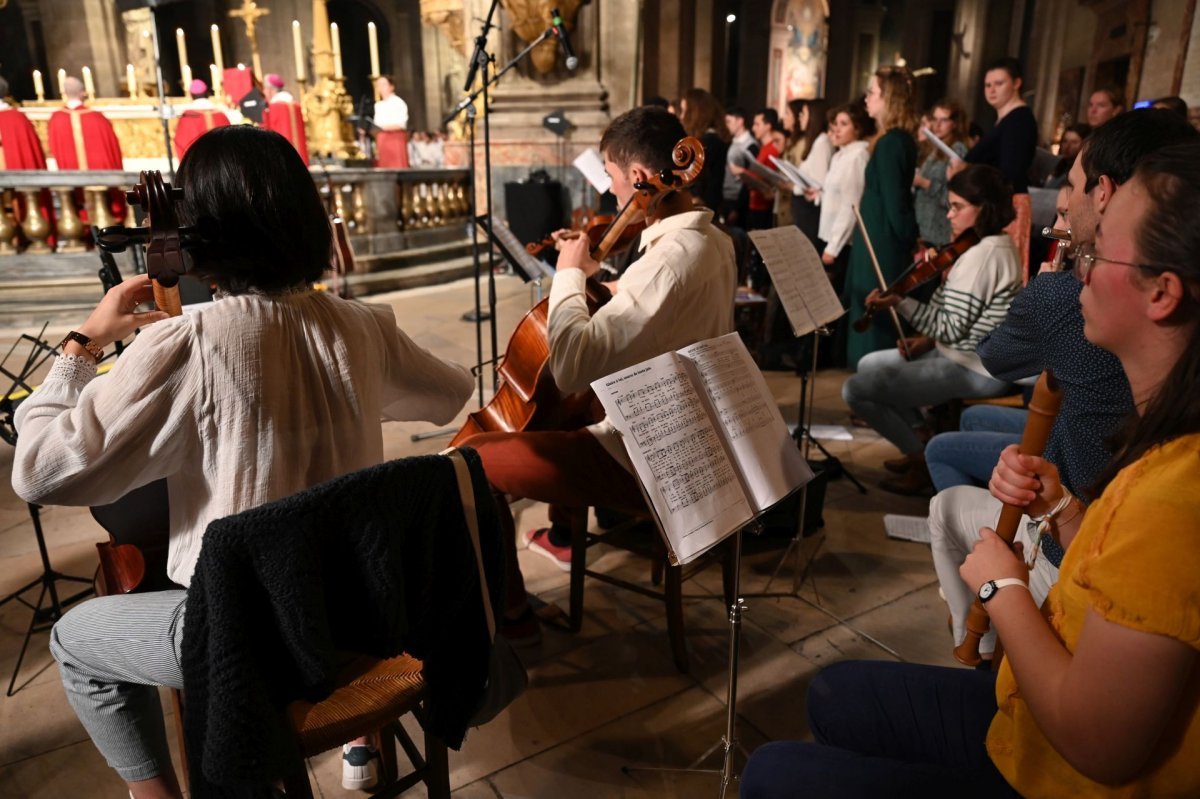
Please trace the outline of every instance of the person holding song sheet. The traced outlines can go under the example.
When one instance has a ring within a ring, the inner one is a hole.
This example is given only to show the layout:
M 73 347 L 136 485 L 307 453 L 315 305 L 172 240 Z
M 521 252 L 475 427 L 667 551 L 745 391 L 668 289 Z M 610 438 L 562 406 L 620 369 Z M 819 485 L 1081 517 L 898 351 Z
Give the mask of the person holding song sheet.
M 867 112 L 878 126 L 877 138 L 871 142 L 871 156 L 866 169 L 861 205 L 861 215 L 886 280 L 893 281 L 910 261 L 917 235 L 911 187 L 916 164 L 915 135 L 919 120 L 914 105 L 914 89 L 912 75 L 903 67 L 885 66 L 878 69 L 870 80 L 865 100 Z M 862 231 L 856 229 L 843 296 L 843 304 L 853 311 L 862 308 L 866 297 L 879 284 Z M 855 369 L 863 355 L 894 346 L 896 332 L 887 314 L 881 314 L 864 333 L 847 328 L 846 357 L 848 366 Z
M 950 226 L 947 216 L 947 171 L 951 158 L 929 137 L 931 133 L 940 142 L 950 147 L 960 161 L 968 150 L 963 140 L 966 132 L 966 114 L 955 100 L 945 99 L 935 104 L 930 113 L 928 128 L 923 132 L 925 157 L 913 180 L 915 212 L 921 239 L 927 246 L 940 247 L 951 242 Z
M 994 497 L 1047 520 L 1070 543 L 1043 613 L 1027 591 L 1028 571 L 1021 548 L 1012 549 L 988 527 L 959 572 L 981 599 L 1006 653 L 998 672 L 877 661 L 843 662 L 822 671 L 808 687 L 808 721 L 818 743 L 775 742 L 754 752 L 742 774 L 741 799 L 974 796 L 1048 798 L 1193 797 L 1200 795 L 1200 592 L 1200 507 L 1197 465 L 1200 453 L 1200 239 L 1200 146 L 1194 142 L 1167 147 L 1142 159 L 1132 179 L 1114 193 L 1092 246 L 1080 255 L 1076 268 L 1083 286 L 1080 298 L 1087 339 L 1117 356 L 1129 378 L 1135 409 L 1119 433 L 1115 453 L 1096 487 L 1100 497 L 1086 508 L 1061 485 L 1057 469 L 1042 458 L 1006 450 L 990 481 Z
M 590 315 L 584 286 L 600 267 L 590 256 L 586 237 L 560 240 L 557 274 L 550 291 L 548 319 L 549 368 L 561 392 L 586 391 L 595 380 L 648 359 L 733 330 L 733 305 L 737 273 L 731 240 L 712 225 L 713 211 L 695 207 L 687 191 L 667 195 L 639 241 L 643 253 L 617 281 L 613 299 Z M 569 509 L 599 505 L 625 511 L 645 511 L 644 499 L 619 436 L 609 421 L 578 430 L 478 434 L 464 442 L 478 452 L 496 493 L 551 503 L 551 527 L 530 531 L 523 537 L 530 550 L 567 572 L 570 568 Z M 664 109 L 643 105 L 616 118 L 602 136 L 600 146 L 615 197 L 622 206 L 631 201 L 635 184 L 674 166 L 671 151 L 686 134 L 679 120 Z M 502 632 L 512 641 L 533 643 L 540 639 L 540 628 L 526 600 L 524 583 L 517 559 L 516 534 L 512 514 L 502 501 L 501 522 L 506 528 L 509 560 L 508 601 Z
M 850 408 L 898 448 L 912 464 L 905 474 L 882 481 L 880 487 L 899 493 L 927 493 L 932 484 L 924 463 L 924 444 L 914 428 L 922 424 L 921 408 L 956 398 L 998 396 L 1010 390 L 1010 384 L 991 377 L 974 351 L 984 336 L 1002 322 L 1012 300 L 1021 287 L 1021 269 L 1015 249 L 1003 229 L 1012 219 L 1011 195 L 1002 174 L 992 167 L 974 166 L 950 180 L 948 214 L 955 239 L 972 230 L 981 239 L 953 264 L 943 285 L 939 286 L 928 304 L 872 290 L 865 303 L 880 309 L 894 307 L 922 336 L 907 339 L 910 361 L 896 348 L 871 353 L 861 360 L 858 372 L 843 384 L 843 396 Z

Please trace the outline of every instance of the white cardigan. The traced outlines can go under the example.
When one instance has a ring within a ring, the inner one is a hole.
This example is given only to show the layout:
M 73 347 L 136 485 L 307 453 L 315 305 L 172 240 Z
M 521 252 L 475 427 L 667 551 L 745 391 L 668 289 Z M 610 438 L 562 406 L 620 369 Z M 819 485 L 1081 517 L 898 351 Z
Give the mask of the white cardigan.
M 866 167 L 870 157 L 867 141 L 859 140 L 846 145 L 835 152 L 831 160 L 823 187 L 818 237 L 826 243 L 825 252 L 835 259 L 852 238 L 855 222 L 852 206 L 860 202 L 864 188 Z

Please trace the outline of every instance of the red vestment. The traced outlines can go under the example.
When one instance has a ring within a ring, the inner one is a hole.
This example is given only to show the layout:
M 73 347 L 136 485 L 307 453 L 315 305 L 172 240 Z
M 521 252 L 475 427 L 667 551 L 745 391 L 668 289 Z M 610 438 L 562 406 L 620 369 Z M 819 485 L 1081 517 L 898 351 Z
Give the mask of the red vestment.
M 49 141 L 50 149 L 60 170 L 123 170 L 123 163 L 120 146 L 111 124 L 102 113 L 85 107 L 79 107 L 74 109 L 61 109 L 53 113 L 49 122 Z
M 47 166 L 41 143 L 32 124 L 18 108 L 0 109 L 0 170 L 45 170 Z
M 281 101 L 269 103 L 264 111 L 262 127 L 279 133 L 289 140 L 297 150 L 306 166 L 309 164 L 306 135 L 301 108 L 298 103 Z
M 196 139 L 211 129 L 230 125 L 229 119 L 223 112 L 213 109 L 191 109 L 184 112 L 179 119 L 175 133 L 175 147 L 177 158 L 182 160 L 187 150 Z
M 408 147 L 408 135 L 406 130 L 396 130 L 394 131 L 380 131 L 376 133 L 376 166 L 380 168 L 409 168 Z

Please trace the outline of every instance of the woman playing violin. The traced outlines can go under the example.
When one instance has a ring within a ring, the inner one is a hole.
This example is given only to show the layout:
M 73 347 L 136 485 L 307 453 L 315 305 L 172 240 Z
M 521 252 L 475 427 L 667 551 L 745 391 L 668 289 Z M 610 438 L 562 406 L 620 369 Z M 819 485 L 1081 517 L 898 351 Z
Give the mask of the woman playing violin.
M 1200 267 L 1200 146 L 1190 142 L 1149 154 L 1103 213 L 1094 247 L 1081 255 L 1076 265 L 1086 337 L 1121 360 L 1132 390 L 1135 410 L 1118 437 L 1116 453 L 1098 484 L 1099 498 L 1084 511 L 1077 499 L 1063 489 L 1056 469 L 1042 458 L 1005 450 L 989 484 L 995 497 L 1037 516 L 1048 514 L 1064 539 L 1071 539 L 1043 615 L 1024 586 L 1029 574 L 1021 558 L 988 528 L 960 570 L 964 581 L 987 598 L 986 610 L 1005 647 L 1005 660 L 998 673 L 884 662 L 841 663 L 819 674 L 808 689 L 808 720 L 820 744 L 779 742 L 755 752 L 743 773 L 741 799 L 916 796 L 1050 797 L 1196 797 L 1200 789 L 1200 672 L 1196 650 L 1200 647 L 1200 502 L 1197 498 L 1197 465 L 1200 460 Z
M 73 505 L 104 505 L 151 481 L 166 478 L 170 507 L 168 573 L 179 589 L 97 598 L 75 607 L 56 624 L 50 638 L 69 700 L 98 749 L 138 798 L 178 796 L 156 686 L 183 687 L 179 658 L 189 585 L 208 523 L 383 461 L 382 417 L 448 423 L 468 399 L 473 384 L 468 372 L 421 349 L 397 327 L 391 308 L 346 301 L 311 287 L 330 265 L 331 229 L 312 179 L 294 148 L 279 134 L 236 125 L 207 132 L 190 147 L 178 171 L 179 219 L 203 232 L 204 241 L 191 250 L 195 274 L 217 285 L 219 300 L 194 312 L 168 319 L 161 312 L 139 313 L 134 309 L 151 295 L 147 276 L 132 277 L 110 290 L 64 349 L 42 386 L 21 405 L 15 417 L 19 435 L 13 469 L 15 493 L 31 502 Z M 98 351 L 144 327 L 107 375 L 95 375 Z
M 972 228 L 981 240 L 953 264 L 946 279 L 927 303 L 874 290 L 867 296 L 867 307 L 895 308 L 923 335 L 907 340 L 910 361 L 898 349 L 870 353 L 859 362 L 858 372 L 843 385 L 843 397 L 853 410 L 899 449 L 909 465 L 905 475 L 881 482 L 883 488 L 901 493 L 926 493 L 930 484 L 923 453 L 924 443 L 915 428 L 922 423 L 920 408 L 956 398 L 1000 396 L 1011 386 L 990 376 L 974 351 L 980 340 L 1003 320 L 1008 306 L 1022 285 L 1019 257 L 1003 229 L 1012 220 L 1011 193 L 1001 173 L 993 167 L 972 166 L 949 181 L 949 218 L 955 240 Z

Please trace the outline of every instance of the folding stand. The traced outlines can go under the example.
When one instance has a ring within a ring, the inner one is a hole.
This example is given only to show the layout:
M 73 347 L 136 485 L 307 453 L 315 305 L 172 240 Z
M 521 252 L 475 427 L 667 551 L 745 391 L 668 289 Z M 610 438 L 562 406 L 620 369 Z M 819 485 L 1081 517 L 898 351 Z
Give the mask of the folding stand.
M 752 521 L 735 533 L 734 552 L 734 583 L 733 588 L 734 602 L 729 608 L 729 656 L 727 682 L 727 702 L 726 727 L 723 736 L 688 767 L 622 766 L 622 772 L 626 774 L 636 771 L 679 773 L 720 774 L 720 798 L 724 799 L 729 783 L 734 780 L 733 767 L 733 755 L 735 748 L 747 755 L 736 738 L 736 707 L 738 670 L 742 616 L 745 609 L 744 599 L 740 595 L 740 582 L 742 539 L 743 532 L 748 531 L 755 533 L 761 531 L 761 523 Z M 722 766 L 718 769 L 705 769 L 698 766 L 719 749 L 723 748 Z
M 14 599 L 34 611 L 23 641 L 6 694 L 11 697 L 14 693 L 14 687 L 33 632 L 46 632 L 62 615 L 65 607 L 93 593 L 92 578 L 71 576 L 55 571 L 51 566 L 40 520 L 41 506 L 28 502 L 28 508 L 35 533 L 43 570 L 39 577 L 0 600 L 1 607 Z M 0 365 L 0 372 L 13 381 L 12 385 L 0 400 L 0 437 L 15 446 L 17 434 L 11 418 L 17 403 L 13 395 L 34 390 L 29 382 L 36 371 L 51 356 L 58 353 L 40 337 L 45 330 L 45 324 L 37 338 L 24 333 L 5 357 L 5 363 L 22 339 L 33 343 L 19 374 L 14 374 Z M 87 584 L 88 588 L 60 601 L 56 581 L 71 581 Z M 40 585 L 41 591 L 36 604 L 31 604 L 22 595 Z M 50 598 L 49 607 L 43 607 L 48 593 Z
M 51 566 L 40 520 L 40 506 L 32 503 L 27 503 L 34 529 L 43 569 L 42 575 L 0 601 L 1 606 L 14 599 L 34 611 L 23 641 L 6 694 L 10 698 L 14 693 L 14 687 L 33 632 L 46 632 L 61 618 L 65 607 L 94 593 L 93 579 L 67 575 L 54 570 Z M 65 599 L 60 600 L 55 581 L 70 581 L 88 584 L 87 588 Z M 39 585 L 41 589 L 36 605 L 28 601 L 21 595 Z M 50 598 L 49 607 L 42 606 L 48 593 Z

